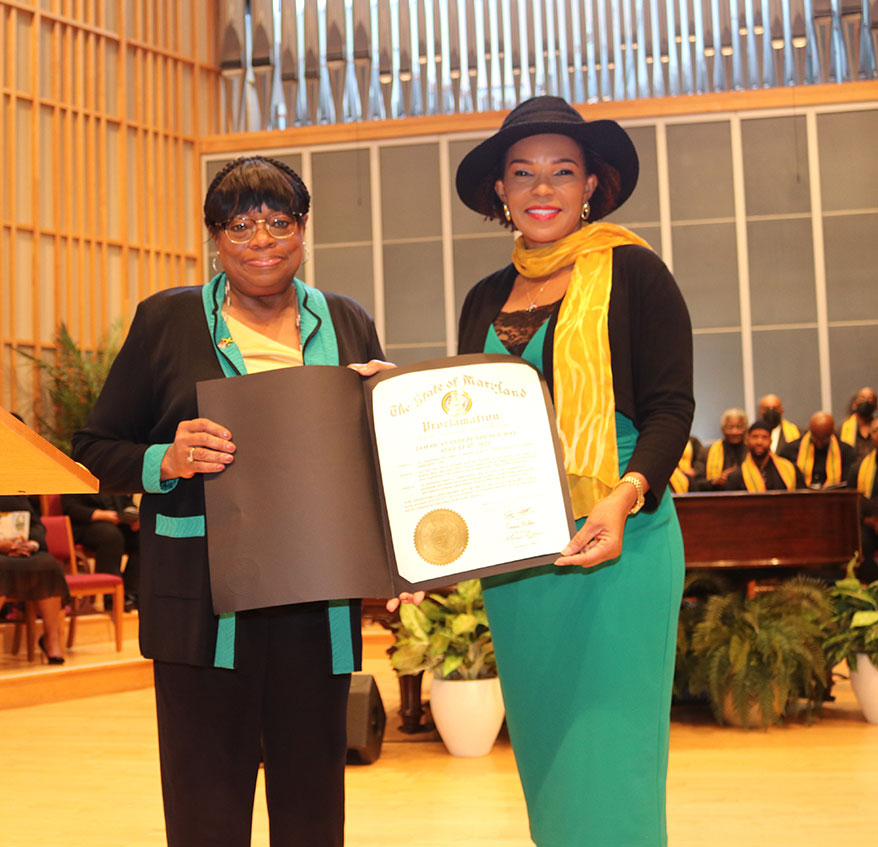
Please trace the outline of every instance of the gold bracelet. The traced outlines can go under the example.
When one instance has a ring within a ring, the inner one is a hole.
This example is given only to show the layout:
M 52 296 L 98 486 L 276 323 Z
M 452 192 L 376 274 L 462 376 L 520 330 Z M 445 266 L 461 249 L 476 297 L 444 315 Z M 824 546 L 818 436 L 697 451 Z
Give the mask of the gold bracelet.
M 637 494 L 636 501 L 629 511 L 628 515 L 633 515 L 639 512 L 643 507 L 645 503 L 645 489 L 643 484 L 639 477 L 633 474 L 626 474 L 620 480 L 617 487 L 623 483 L 628 483 L 634 486 Z

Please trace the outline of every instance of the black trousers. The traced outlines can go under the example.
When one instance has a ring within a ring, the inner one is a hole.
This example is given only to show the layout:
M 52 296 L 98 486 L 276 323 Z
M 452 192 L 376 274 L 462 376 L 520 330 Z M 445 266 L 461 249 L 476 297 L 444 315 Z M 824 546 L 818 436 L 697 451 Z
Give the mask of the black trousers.
M 346 750 L 346 710 L 350 675 L 332 676 L 326 604 L 304 604 L 238 613 L 235 670 L 196 667 L 155 661 L 154 668 L 164 809 L 169 847 L 245 847 L 250 844 L 253 802 L 262 741 L 271 847 L 342 847 L 344 839 L 344 774 Z
M 114 524 L 107 521 L 97 521 L 85 524 L 73 524 L 73 532 L 75 542 L 93 550 L 95 558 L 95 570 L 100 573 L 121 574 L 121 562 L 123 553 L 128 553 L 128 560 L 123 576 L 125 593 L 132 596 L 138 596 L 139 570 L 139 533 L 132 531 L 130 527 L 124 524 Z

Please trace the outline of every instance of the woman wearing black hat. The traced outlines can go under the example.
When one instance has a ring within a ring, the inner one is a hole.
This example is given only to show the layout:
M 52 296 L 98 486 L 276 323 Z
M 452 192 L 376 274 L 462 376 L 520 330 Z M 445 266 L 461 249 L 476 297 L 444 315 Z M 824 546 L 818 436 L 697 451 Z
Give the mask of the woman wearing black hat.
M 508 724 L 528 806 L 532 836 L 539 846 L 666 844 L 665 783 L 676 626 L 684 567 L 682 541 L 672 501 L 663 494 L 688 437 L 693 410 L 691 329 L 686 306 L 669 271 L 644 241 L 622 227 L 597 222 L 627 200 L 637 182 L 638 158 L 628 134 L 614 121 L 587 122 L 560 97 L 537 97 L 511 111 L 498 132 L 466 155 L 457 172 L 457 192 L 468 207 L 521 232 L 513 251 L 512 264 L 483 279 L 468 294 L 460 318 L 459 352 L 506 352 L 523 357 L 542 370 L 552 389 L 578 531 L 555 564 L 484 580 L 485 595 L 507 710 Z

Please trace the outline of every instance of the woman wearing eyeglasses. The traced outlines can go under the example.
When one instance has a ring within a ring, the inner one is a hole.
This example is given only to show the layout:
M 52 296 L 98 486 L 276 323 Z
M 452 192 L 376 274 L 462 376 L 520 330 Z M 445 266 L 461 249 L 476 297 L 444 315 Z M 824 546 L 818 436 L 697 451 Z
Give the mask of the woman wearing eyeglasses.
M 220 422 L 197 416 L 196 382 L 291 366 L 348 365 L 366 376 L 386 366 L 371 317 L 353 300 L 308 287 L 294 277 L 302 263 L 310 196 L 299 175 L 277 160 L 255 156 L 233 160 L 217 174 L 206 194 L 203 217 L 224 269 L 204 286 L 165 290 L 143 301 L 86 427 L 74 438 L 74 455 L 102 480 L 102 491 L 145 491 L 141 507 L 140 640 L 144 656 L 154 659 L 159 740 L 167 838 L 170 846 L 250 844 L 252 806 L 262 743 L 272 844 L 300 843 L 318 847 L 343 844 L 346 707 L 350 672 L 360 667 L 360 603 L 313 603 L 281 606 L 217 617 L 212 610 L 205 531 L 203 475 L 222 472 L 235 458 L 234 434 Z M 295 562 L 290 567 L 320 567 L 320 562 Z

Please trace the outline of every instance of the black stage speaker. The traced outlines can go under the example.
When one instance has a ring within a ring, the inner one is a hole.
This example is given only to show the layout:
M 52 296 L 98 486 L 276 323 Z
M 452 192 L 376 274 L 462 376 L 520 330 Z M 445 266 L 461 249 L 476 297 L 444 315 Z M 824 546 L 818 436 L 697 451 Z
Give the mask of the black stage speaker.
M 386 724 L 386 716 L 381 697 L 373 676 L 363 673 L 354 673 L 351 677 L 351 684 L 347 712 L 347 759 L 349 763 L 371 764 L 379 757 Z

